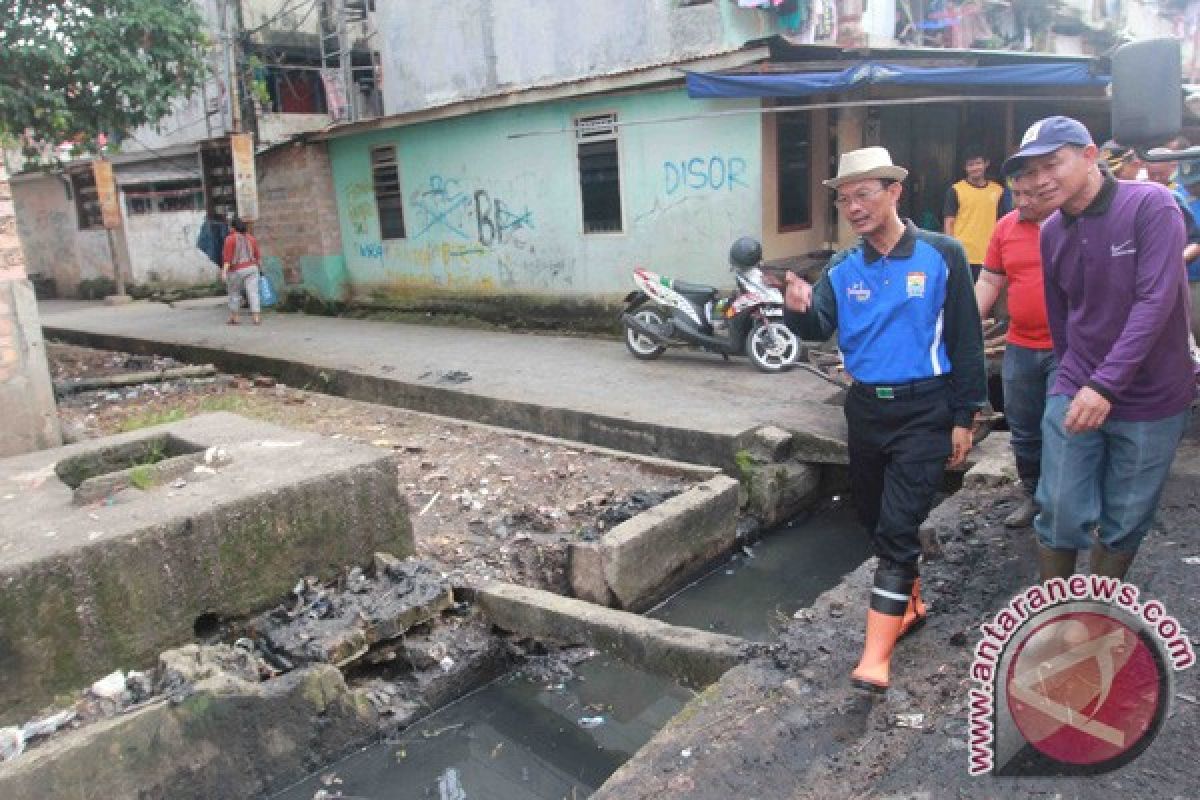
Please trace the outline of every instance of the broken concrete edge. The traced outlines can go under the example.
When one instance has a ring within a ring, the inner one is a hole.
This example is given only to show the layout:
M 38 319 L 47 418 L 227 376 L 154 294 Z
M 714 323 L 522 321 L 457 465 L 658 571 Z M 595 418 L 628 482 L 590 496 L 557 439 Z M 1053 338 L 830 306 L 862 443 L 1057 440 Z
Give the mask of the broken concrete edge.
M 569 578 L 574 596 L 593 603 L 636 611 L 645 610 L 683 586 L 705 567 L 731 552 L 737 542 L 738 482 L 726 475 L 717 475 L 616 526 L 597 541 L 572 543 L 569 548 Z
M 13 546 L 0 569 L 0 651 L 5 652 L 5 681 L 0 682 L 0 720 L 14 720 L 78 687 L 95 674 L 151 664 L 163 650 L 193 640 L 198 619 L 236 619 L 275 604 L 288 593 L 299 575 L 331 576 L 348 564 L 368 564 L 376 551 L 387 550 L 402 556 L 413 553 L 411 526 L 396 481 L 395 455 L 364 445 L 348 445 L 221 412 L 64 448 L 20 455 L 0 462 L 0 477 L 46 476 L 45 484 L 22 491 L 28 511 L 9 501 L 0 539 Z M 72 505 L 67 485 L 50 481 L 57 461 L 119 441 L 128 442 L 174 431 L 184 440 L 228 446 L 242 472 L 209 475 L 217 493 L 197 491 L 203 482 L 193 480 L 168 503 L 149 494 L 93 511 Z M 242 458 L 238 451 L 257 440 L 282 438 L 308 444 L 304 457 L 289 456 L 290 461 Z M 33 511 L 52 507 L 58 516 L 44 520 L 56 535 L 47 539 Z
M 152 702 L 133 711 L 57 736 L 20 757 L 0 765 L 0 795 L 8 800 L 39 800 L 50 797 L 76 797 L 85 786 L 89 797 L 166 797 L 185 800 L 219 797 L 229 800 L 256 797 L 268 791 L 282 789 L 318 765 L 328 763 L 378 738 L 378 717 L 363 694 L 347 687 L 341 672 L 331 665 L 313 665 L 263 683 L 252 683 L 223 672 L 196 682 L 190 693 Z
M 489 620 L 500 629 L 522 636 L 570 645 L 588 645 L 646 670 L 670 677 L 688 686 L 701 687 L 711 684 L 729 669 L 747 658 L 755 649 L 754 644 L 736 637 L 677 626 L 628 612 L 603 607 L 578 599 L 564 597 L 550 592 L 494 581 L 480 587 L 474 592 L 475 601 Z
M 971 449 L 963 480 L 964 488 L 976 489 L 983 488 L 995 488 L 1018 480 L 1014 456 L 1011 446 L 1011 433 L 992 431 Z
M 210 346 L 163 342 L 125 335 L 105 334 L 46 326 L 44 336 L 71 344 L 146 355 L 165 355 L 186 363 L 211 363 L 227 373 L 262 373 L 288 385 L 355 400 L 377 403 L 464 421 L 518 430 L 535 436 L 550 431 L 559 438 L 631 454 L 712 467 L 735 474 L 739 442 L 744 434 L 731 435 L 649 424 L 577 410 L 500 399 L 444 388 L 273 357 L 233 352 Z M 817 436 L 800 437 L 808 460 L 845 463 L 845 444 Z

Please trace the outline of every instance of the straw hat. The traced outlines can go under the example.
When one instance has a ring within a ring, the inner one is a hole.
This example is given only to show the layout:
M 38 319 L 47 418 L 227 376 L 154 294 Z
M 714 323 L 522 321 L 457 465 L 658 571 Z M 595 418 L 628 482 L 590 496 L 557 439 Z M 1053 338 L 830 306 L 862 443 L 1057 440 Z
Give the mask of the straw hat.
M 874 146 L 843 153 L 840 157 L 838 173 L 835 178 L 823 181 L 825 186 L 835 189 L 845 183 L 874 178 L 903 181 L 908 174 L 907 169 L 893 165 L 889 152 L 884 147 Z

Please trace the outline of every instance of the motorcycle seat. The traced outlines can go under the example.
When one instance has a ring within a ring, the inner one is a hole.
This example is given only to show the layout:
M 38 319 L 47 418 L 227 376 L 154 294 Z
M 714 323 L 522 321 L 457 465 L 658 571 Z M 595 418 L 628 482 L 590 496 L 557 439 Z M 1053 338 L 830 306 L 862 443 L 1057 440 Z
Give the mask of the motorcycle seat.
M 692 297 L 698 297 L 704 300 L 714 298 L 719 292 L 719 288 L 701 284 L 696 284 L 680 281 L 673 281 L 672 288 L 681 294 Z

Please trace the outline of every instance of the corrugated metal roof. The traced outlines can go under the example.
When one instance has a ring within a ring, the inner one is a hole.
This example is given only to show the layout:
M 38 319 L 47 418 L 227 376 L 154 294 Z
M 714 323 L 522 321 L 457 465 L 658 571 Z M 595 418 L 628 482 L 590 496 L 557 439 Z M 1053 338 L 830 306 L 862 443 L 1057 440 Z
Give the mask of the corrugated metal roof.
M 398 127 L 439 119 L 461 116 L 500 108 L 517 106 L 576 96 L 643 87 L 670 82 L 683 83 L 683 69 L 713 70 L 732 68 L 764 59 L 769 55 L 766 46 L 753 46 L 684 59 L 673 59 L 597 75 L 523 87 L 509 88 L 496 93 L 361 121 L 334 125 L 312 134 L 301 134 L 299 138 L 325 140 L 365 131 Z

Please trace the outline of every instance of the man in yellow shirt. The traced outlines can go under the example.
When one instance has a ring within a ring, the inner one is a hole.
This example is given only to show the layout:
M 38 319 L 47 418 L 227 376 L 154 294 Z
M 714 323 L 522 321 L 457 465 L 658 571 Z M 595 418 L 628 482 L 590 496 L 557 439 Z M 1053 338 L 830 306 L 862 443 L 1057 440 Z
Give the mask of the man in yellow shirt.
M 988 159 L 979 150 L 968 150 L 964 162 L 965 179 L 955 183 L 947 191 L 944 203 L 944 232 L 962 242 L 974 279 L 979 276 L 996 221 L 1004 212 L 1004 188 L 998 183 L 989 180 L 986 174 L 989 164 Z

